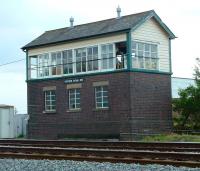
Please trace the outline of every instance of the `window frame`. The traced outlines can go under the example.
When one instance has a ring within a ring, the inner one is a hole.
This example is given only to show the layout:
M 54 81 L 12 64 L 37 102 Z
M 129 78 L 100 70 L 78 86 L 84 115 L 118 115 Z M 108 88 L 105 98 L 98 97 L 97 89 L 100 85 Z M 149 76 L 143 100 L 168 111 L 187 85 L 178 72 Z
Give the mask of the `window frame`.
M 103 85 L 101 86 L 97 86 L 93 87 L 95 88 L 95 108 L 98 109 L 108 109 L 109 107 L 109 98 L 108 91 L 108 87 L 107 85 Z M 100 91 L 97 91 L 98 88 L 100 88 Z M 107 95 L 106 96 L 104 95 L 105 91 Z M 97 94 L 100 94 L 100 96 L 97 96 Z M 104 106 L 104 104 L 107 104 L 107 106 Z M 106 101 L 103 100 L 106 98 Z M 96 100 L 99 99 L 100 99 L 100 101 Z M 101 104 L 99 107 L 98 104 Z M 104 89 L 105 87 L 106 89 L 106 90 Z
M 114 41 L 113 43 L 100 44 L 100 51 L 99 49 L 100 53 L 100 59 L 101 63 L 100 61 L 101 65 L 99 66 L 101 66 L 101 70 L 105 71 L 114 70 L 115 70 L 116 62 L 115 55 L 114 51 L 115 53 L 115 48 L 114 43 L 115 45 Z M 109 50 L 109 46 L 112 45 L 112 57 L 110 57 L 109 57 L 111 53 Z M 102 53 L 102 47 L 105 46 L 106 46 L 106 53 Z M 111 67 L 109 67 L 110 63 L 110 58 L 112 59 L 112 62 L 113 66 Z M 108 67 L 104 68 L 103 65 L 104 65 L 103 63 L 104 59 L 106 62 L 106 66 Z M 103 55 L 106 55 L 106 58 L 103 58 Z
M 45 112 L 56 112 L 56 90 L 45 90 L 44 93 L 44 106 Z M 48 91 L 50 93 L 51 94 L 47 95 Z M 48 105 L 50 108 L 49 110 L 47 107 Z M 47 101 L 49 101 L 49 104 L 47 104 Z M 49 99 L 47 98 L 49 95 Z M 54 96 L 54 100 L 52 97 Z M 54 104 L 51 103 L 55 102 L 54 103 Z M 54 109 L 53 107 L 54 105 Z M 54 94 L 53 93 L 54 91 Z
M 80 110 L 81 108 L 81 91 L 80 90 L 82 89 L 78 88 L 70 88 L 72 89 L 68 89 L 68 109 L 71 111 L 76 110 Z M 72 105 L 76 105 L 75 106 L 74 108 L 71 107 L 71 101 L 73 98 L 74 102 Z M 73 93 L 74 95 L 72 99 L 71 100 L 71 96 L 72 92 L 70 91 L 75 91 Z M 76 96 L 79 94 L 79 97 Z M 79 100 L 79 103 L 76 101 Z M 78 104 L 79 106 L 78 108 L 77 106 Z M 78 91 L 80 92 L 77 92 Z
M 53 77 L 63 75 L 63 62 L 62 55 L 62 51 L 54 51 L 56 52 L 51 52 L 50 55 L 50 65 L 51 63 L 50 68 L 50 74 L 51 72 L 50 76 Z M 53 54 L 56 54 L 56 64 L 55 65 L 51 62 L 53 62 L 52 59 Z M 60 64 L 58 64 L 58 54 L 60 54 Z M 54 66 L 55 68 L 56 74 L 52 74 L 53 70 Z M 60 67 L 60 74 L 58 74 L 58 67 Z
M 132 67 L 137 69 L 152 70 L 159 70 L 159 66 L 158 49 L 158 44 L 151 42 L 137 41 L 133 40 L 132 43 L 131 51 L 132 55 Z M 153 46 L 156 47 L 156 51 L 152 51 L 152 48 Z M 149 50 L 146 50 L 146 46 L 149 46 Z M 152 54 L 156 55 L 156 57 L 153 57 Z M 156 64 L 156 67 L 153 67 L 154 64 Z M 142 53 L 142 55 L 139 55 L 139 53 Z M 150 55 L 145 55 L 145 54 L 149 54 Z M 155 61 L 154 63 L 152 62 Z M 150 68 L 149 66 L 150 64 Z M 141 48 L 143 49 L 140 49 Z
M 76 70 L 75 66 L 74 57 L 74 49 L 69 49 L 61 51 L 62 55 L 62 61 L 63 75 L 73 75 L 74 73 L 75 68 Z M 67 62 L 65 65 L 64 61 L 64 53 L 67 52 L 67 60 L 68 62 L 69 61 L 68 57 L 69 59 L 68 54 L 70 50 L 72 54 L 71 58 L 72 56 L 72 61 L 71 59 L 72 62 L 71 63 L 69 62 L 70 63 Z M 70 64 L 72 65 L 72 73 L 69 73 L 69 67 L 68 67 L 67 71 L 68 69 L 68 73 L 64 73 L 64 66 L 67 65 L 71 65 Z

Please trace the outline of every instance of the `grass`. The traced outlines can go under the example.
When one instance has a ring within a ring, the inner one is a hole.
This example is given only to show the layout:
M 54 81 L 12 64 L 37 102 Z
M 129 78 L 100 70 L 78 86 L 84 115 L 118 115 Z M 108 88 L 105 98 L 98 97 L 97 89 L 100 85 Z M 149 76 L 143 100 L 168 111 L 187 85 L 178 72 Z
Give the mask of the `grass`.
M 153 141 L 162 142 L 200 142 L 200 135 L 195 135 L 181 134 L 177 134 L 173 133 L 171 134 L 164 134 L 158 135 L 148 136 L 143 138 L 142 141 L 147 142 L 155 142 Z

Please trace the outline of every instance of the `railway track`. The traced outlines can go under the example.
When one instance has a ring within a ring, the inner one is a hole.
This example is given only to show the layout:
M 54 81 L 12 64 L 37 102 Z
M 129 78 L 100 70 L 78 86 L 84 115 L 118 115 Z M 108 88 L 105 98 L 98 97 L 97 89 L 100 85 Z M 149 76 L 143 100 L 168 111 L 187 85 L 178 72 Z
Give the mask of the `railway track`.
M 0 158 L 16 158 L 39 159 L 51 159 L 78 160 L 83 161 L 81 160 L 104 162 L 114 162 L 133 163 L 150 164 L 154 163 L 168 165 L 181 166 L 196 167 L 200 167 L 200 143 L 154 143 L 132 142 L 116 142 L 94 141 L 53 141 L 49 140 L 45 141 L 39 140 L 0 140 Z

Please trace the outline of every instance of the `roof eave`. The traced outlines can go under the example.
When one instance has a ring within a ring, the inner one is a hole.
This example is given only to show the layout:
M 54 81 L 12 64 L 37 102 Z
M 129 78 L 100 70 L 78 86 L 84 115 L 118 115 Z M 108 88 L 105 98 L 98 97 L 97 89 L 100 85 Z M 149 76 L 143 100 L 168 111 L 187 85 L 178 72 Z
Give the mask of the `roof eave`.
M 36 45 L 32 46 L 25 46 L 21 48 L 24 52 L 25 51 L 32 48 L 36 48 L 44 46 L 54 45 L 59 44 L 70 42 L 81 40 L 93 38 L 97 37 L 97 38 L 105 35 L 109 35 L 123 33 L 127 32 L 131 30 L 131 27 L 130 29 L 126 29 L 112 32 L 105 33 L 93 35 L 91 36 L 87 36 L 79 38 L 72 39 L 55 42 L 51 42 L 51 43 Z
M 140 26 L 146 21 L 151 18 L 154 17 L 155 19 L 165 31 L 166 32 L 168 33 L 169 37 L 169 39 L 173 39 L 177 38 L 169 28 L 164 24 L 160 18 L 155 12 L 153 9 L 147 16 L 142 19 L 144 20 L 140 20 L 134 27 L 133 26 L 131 30 L 133 31 L 135 30 Z

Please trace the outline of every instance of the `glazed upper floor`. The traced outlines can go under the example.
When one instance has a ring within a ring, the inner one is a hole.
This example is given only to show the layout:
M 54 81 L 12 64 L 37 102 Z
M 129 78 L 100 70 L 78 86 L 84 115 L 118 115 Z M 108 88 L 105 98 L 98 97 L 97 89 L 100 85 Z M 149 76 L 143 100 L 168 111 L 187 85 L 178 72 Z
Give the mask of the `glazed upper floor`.
M 68 76 L 72 76 L 86 74 L 126 70 L 156 72 L 171 73 L 171 47 L 170 42 L 172 38 L 170 36 L 163 28 L 155 17 L 150 17 L 137 27 L 137 28 L 105 35 L 97 36 L 56 44 L 51 44 L 47 46 L 40 46 L 27 49 L 27 79 L 40 79 L 57 77 Z

